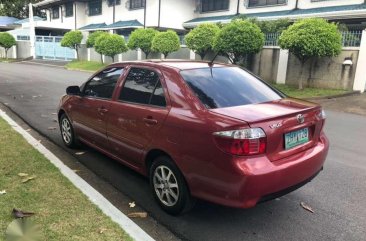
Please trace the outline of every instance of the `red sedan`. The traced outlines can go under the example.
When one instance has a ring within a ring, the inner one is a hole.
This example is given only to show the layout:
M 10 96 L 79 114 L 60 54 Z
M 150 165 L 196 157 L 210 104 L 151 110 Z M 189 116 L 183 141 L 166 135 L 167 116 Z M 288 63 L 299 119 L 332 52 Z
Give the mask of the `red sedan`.
M 80 141 L 119 161 L 140 173 L 149 177 L 154 197 L 163 209 L 171 214 L 178 214 L 192 207 L 194 197 L 223 205 L 240 208 L 250 208 L 261 202 L 283 195 L 303 185 L 319 173 L 322 168 L 328 152 L 329 143 L 323 131 L 325 119 L 324 111 L 317 104 L 289 97 L 268 85 L 252 74 L 236 66 L 201 62 L 167 61 L 147 61 L 145 62 L 130 62 L 113 64 L 96 73 L 84 85 L 67 87 L 67 95 L 62 97 L 58 113 L 62 138 L 66 146 L 73 147 Z

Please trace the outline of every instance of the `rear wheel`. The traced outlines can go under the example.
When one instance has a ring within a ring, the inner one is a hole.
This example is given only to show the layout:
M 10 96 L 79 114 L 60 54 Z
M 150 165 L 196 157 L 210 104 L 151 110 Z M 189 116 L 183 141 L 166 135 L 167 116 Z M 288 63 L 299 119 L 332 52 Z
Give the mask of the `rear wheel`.
M 78 147 L 77 142 L 74 132 L 71 122 L 65 114 L 62 114 L 59 121 L 60 125 L 60 128 L 62 139 L 65 145 L 70 148 L 74 148 Z
M 150 182 L 153 194 L 155 198 L 161 207 L 168 213 L 173 215 L 177 215 L 190 210 L 193 206 L 194 202 L 190 194 L 186 183 L 183 176 L 179 170 L 170 158 L 166 156 L 161 156 L 155 159 L 150 169 Z

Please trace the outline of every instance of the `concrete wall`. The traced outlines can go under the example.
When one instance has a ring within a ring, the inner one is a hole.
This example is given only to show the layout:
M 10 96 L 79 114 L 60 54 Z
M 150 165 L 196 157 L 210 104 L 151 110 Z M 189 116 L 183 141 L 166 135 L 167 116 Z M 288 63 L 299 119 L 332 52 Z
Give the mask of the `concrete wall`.
M 355 76 L 355 72 L 357 67 L 357 62 L 358 58 L 359 50 L 343 50 L 341 54 L 337 57 L 331 58 L 324 58 L 316 59 L 313 61 L 309 61 L 302 67 L 301 63 L 294 55 L 290 54 L 289 57 L 287 73 L 286 84 L 293 85 L 297 85 L 299 77 L 300 79 L 301 67 L 303 70 L 302 77 L 304 86 L 321 88 L 342 89 L 352 90 Z M 349 67 L 342 65 L 346 58 L 350 58 L 354 64 Z
M 279 57 L 280 49 L 278 48 L 263 48 L 261 52 L 253 56 L 253 57 L 251 61 L 250 70 L 255 74 L 259 76 L 266 81 L 274 83 L 275 81 L 276 83 L 276 78 L 278 69 Z
M 31 53 L 30 42 L 28 41 L 17 41 L 17 58 L 24 59 L 30 57 L 31 57 Z

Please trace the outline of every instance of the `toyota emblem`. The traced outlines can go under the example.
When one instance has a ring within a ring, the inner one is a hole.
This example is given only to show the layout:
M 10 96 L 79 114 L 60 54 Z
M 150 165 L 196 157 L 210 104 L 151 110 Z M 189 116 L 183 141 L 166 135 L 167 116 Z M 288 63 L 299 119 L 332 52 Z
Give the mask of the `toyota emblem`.
M 305 119 L 303 114 L 298 114 L 297 116 L 297 120 L 299 124 L 300 124 L 304 123 Z

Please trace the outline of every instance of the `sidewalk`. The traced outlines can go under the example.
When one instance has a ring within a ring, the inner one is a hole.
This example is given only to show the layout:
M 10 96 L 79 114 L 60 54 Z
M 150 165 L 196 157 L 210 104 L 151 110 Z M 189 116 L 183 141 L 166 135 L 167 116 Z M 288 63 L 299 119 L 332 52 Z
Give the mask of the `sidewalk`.
M 366 115 L 366 93 L 363 93 L 363 94 L 351 96 L 329 99 L 316 100 L 313 102 L 316 102 L 320 104 L 327 110 L 327 109 L 336 111 L 343 112 L 351 113 L 361 115 Z

